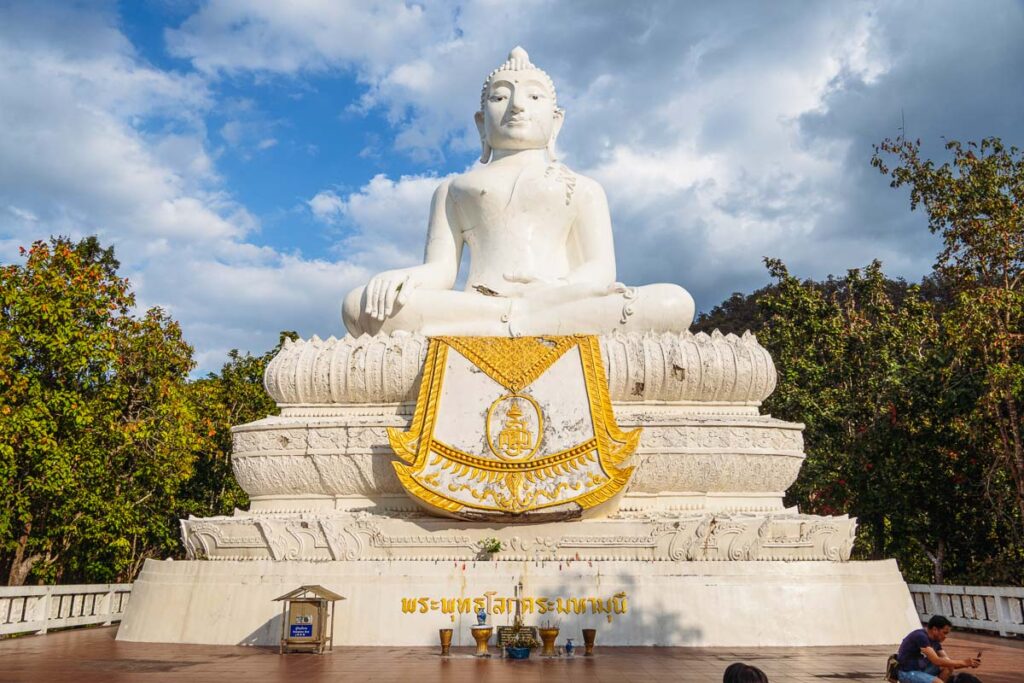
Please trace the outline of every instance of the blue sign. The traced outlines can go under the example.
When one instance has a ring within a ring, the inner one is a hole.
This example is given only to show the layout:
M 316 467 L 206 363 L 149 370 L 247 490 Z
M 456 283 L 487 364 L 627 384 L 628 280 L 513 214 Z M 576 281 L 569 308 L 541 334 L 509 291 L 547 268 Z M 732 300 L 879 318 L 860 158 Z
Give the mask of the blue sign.
M 290 637 L 294 638 L 299 637 L 312 637 L 313 633 L 313 628 L 312 624 L 292 624 L 290 627 Z

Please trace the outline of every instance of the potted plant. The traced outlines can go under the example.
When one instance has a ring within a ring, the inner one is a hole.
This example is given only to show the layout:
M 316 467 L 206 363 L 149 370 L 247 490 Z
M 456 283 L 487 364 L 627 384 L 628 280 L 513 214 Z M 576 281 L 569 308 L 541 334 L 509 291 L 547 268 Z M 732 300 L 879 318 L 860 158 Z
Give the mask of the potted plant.
M 501 541 L 494 537 L 489 537 L 481 540 L 478 544 L 479 551 L 478 555 L 478 559 L 490 559 L 493 555 L 502 550 L 503 545 Z
M 533 635 L 533 629 L 520 625 L 515 631 L 513 638 L 506 646 L 506 654 L 509 659 L 528 659 L 532 649 L 538 647 L 540 644 Z

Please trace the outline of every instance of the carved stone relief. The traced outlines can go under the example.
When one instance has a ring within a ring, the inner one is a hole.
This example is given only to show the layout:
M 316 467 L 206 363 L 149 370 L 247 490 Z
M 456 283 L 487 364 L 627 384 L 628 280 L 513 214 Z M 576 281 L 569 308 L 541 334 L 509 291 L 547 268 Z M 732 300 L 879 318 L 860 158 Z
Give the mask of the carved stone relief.
M 452 521 L 438 528 L 430 525 L 434 518 L 415 515 L 392 516 L 356 514 L 228 517 L 182 520 L 182 537 L 190 559 L 220 560 L 267 559 L 278 561 L 468 560 L 479 559 L 484 537 L 496 534 L 504 549 L 488 558 L 496 561 L 545 560 L 726 561 L 751 560 L 803 560 L 844 561 L 850 558 L 856 522 L 848 517 L 823 518 L 785 511 L 775 514 L 621 514 L 595 523 L 556 523 L 530 528 L 510 526 L 494 531 Z
M 644 426 L 638 450 L 629 464 L 638 465 L 628 490 L 634 493 L 689 492 L 782 492 L 794 481 L 803 460 L 801 426 L 764 417 L 724 417 L 677 415 L 673 419 L 663 406 L 657 415 L 646 415 L 639 410 L 617 412 L 623 429 Z M 390 463 L 394 458 L 387 440 L 387 426 L 405 426 L 409 420 L 381 407 L 380 426 L 367 426 L 363 415 L 355 423 L 344 417 L 316 419 L 288 418 L 269 419 L 234 429 L 233 467 L 240 485 L 251 496 L 315 494 L 333 496 L 396 494 L 403 491 Z

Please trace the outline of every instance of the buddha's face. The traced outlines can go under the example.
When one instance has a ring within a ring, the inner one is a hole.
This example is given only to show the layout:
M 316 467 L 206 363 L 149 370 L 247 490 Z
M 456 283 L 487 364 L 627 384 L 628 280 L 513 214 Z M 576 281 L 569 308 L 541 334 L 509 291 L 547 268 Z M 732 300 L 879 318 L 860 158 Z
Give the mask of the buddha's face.
M 511 150 L 540 149 L 545 147 L 557 131 L 562 115 L 556 108 L 554 97 L 543 75 L 535 70 L 499 71 L 491 78 L 482 111 L 476 115 L 478 129 L 493 149 Z

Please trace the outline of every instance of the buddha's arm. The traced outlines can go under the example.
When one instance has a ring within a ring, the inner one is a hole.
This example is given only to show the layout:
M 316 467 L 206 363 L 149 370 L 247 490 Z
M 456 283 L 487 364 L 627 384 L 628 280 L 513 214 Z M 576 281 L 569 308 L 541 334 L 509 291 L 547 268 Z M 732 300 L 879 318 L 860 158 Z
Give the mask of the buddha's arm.
M 610 286 L 615 282 L 616 271 L 612 230 L 609 211 L 604 191 L 595 180 L 579 176 L 575 199 L 579 208 L 570 238 L 575 240 L 580 258 L 579 262 L 566 278 L 569 284 L 591 284 L 601 288 Z
M 383 320 L 392 314 L 395 304 L 402 305 L 411 290 L 419 288 L 428 289 L 451 289 L 456 280 L 463 241 L 448 217 L 450 206 L 448 194 L 450 181 L 445 180 L 435 191 L 431 205 L 424 261 L 422 265 L 382 272 L 371 279 L 366 288 L 366 313 L 379 320 Z
M 417 286 L 430 289 L 452 289 L 457 278 L 463 243 L 461 232 L 450 218 L 455 209 L 454 204 L 449 195 L 450 180 L 446 180 L 436 189 L 431 205 L 428 232 L 423 265 L 418 267 Z

